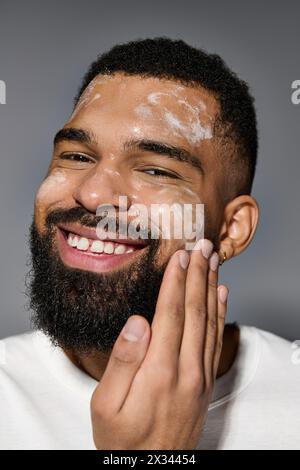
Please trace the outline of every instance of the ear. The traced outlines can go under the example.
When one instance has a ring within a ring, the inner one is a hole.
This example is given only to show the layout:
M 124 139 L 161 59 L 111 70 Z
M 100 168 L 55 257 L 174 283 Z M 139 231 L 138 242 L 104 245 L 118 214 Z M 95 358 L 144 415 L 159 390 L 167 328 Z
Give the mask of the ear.
M 242 195 L 230 201 L 226 206 L 224 210 L 224 220 L 219 235 L 219 239 L 220 259 L 223 260 L 223 254 L 226 254 L 226 259 L 229 259 L 240 254 L 242 252 L 247 248 L 254 236 L 258 224 L 259 216 L 259 207 L 257 202 L 251 195 Z

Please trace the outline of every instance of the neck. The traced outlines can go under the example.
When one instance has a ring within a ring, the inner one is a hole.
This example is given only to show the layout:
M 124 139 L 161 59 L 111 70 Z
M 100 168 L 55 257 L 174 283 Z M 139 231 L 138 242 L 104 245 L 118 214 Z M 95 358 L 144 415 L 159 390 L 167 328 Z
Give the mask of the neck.
M 238 350 L 239 342 L 239 329 L 237 324 L 226 324 L 224 330 L 223 341 L 223 345 L 218 368 L 217 377 L 218 378 L 228 372 L 234 361 Z M 88 356 L 79 356 L 66 350 L 65 352 L 70 360 L 81 370 L 96 380 L 100 381 L 109 360 L 110 353 L 99 353 Z

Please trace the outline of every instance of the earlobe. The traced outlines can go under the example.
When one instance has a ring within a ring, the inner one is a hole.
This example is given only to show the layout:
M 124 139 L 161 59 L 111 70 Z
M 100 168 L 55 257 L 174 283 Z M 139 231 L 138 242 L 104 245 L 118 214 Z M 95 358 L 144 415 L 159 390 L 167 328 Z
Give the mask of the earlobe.
M 219 246 L 220 266 L 226 260 L 238 255 L 248 247 L 254 236 L 258 224 L 259 216 L 259 207 L 257 202 L 251 195 L 242 195 L 229 202 L 224 211 L 224 221 L 220 232 L 219 241 L 220 239 Z
M 219 252 L 219 256 L 220 260 L 219 263 L 220 267 L 227 259 L 227 256 L 226 251 L 222 251 L 221 249 L 221 256 Z

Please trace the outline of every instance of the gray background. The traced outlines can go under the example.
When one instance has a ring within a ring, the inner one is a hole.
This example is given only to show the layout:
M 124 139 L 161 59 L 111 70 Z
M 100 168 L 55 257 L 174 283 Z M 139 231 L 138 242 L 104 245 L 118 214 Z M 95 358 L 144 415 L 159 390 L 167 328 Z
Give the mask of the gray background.
M 299 301 L 299 215 L 299 177 L 300 173 L 299 140 L 300 107 L 291 103 L 291 82 L 300 78 L 299 58 L 300 54 L 300 5 L 298 1 L 275 2 L 247 1 L 140 1 L 30 1 L 22 2 L 0 0 L 0 79 L 5 81 L 7 86 L 7 104 L 0 106 L 0 184 L 1 224 L 0 253 L 1 264 L 0 279 L 0 338 L 29 329 L 29 314 L 24 308 L 24 278 L 28 256 L 27 239 L 28 228 L 32 215 L 34 194 L 47 169 L 51 153 L 53 135 L 64 123 L 71 109 L 72 100 L 84 72 L 96 55 L 117 43 L 139 38 L 161 35 L 184 39 L 189 43 L 220 54 L 239 75 L 249 82 L 256 100 L 260 133 L 260 154 L 253 194 L 261 205 L 261 219 L 255 240 L 245 254 L 225 265 L 222 271 L 222 279 L 230 288 L 228 319 L 258 326 L 293 340 L 300 338 Z

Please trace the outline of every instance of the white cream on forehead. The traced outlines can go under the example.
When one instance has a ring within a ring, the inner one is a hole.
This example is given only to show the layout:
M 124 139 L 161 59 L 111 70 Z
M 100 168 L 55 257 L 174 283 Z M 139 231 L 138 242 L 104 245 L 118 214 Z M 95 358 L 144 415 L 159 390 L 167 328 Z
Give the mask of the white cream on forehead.
M 135 112 L 138 116 L 143 117 L 151 117 L 153 114 L 151 108 L 149 106 L 142 104 L 141 104 L 135 108 Z
M 182 96 L 183 86 L 178 85 L 173 89 L 171 89 L 166 92 L 151 92 L 147 97 L 147 103 L 141 103 L 133 109 L 135 114 L 144 120 L 155 118 L 151 107 L 160 104 L 161 97 L 174 97 L 179 105 L 185 108 L 188 115 L 188 119 L 183 120 L 170 111 L 167 106 L 163 106 L 159 109 L 162 114 L 162 119 L 172 133 L 177 136 L 182 136 L 192 145 L 197 144 L 204 140 L 213 138 L 212 127 L 208 124 L 203 124 L 200 120 L 200 114 L 206 111 L 206 105 L 200 100 L 197 101 L 197 106 L 192 106 L 185 97 Z M 106 83 L 111 77 L 108 75 L 97 75 L 89 84 L 84 91 L 81 96 L 70 118 L 71 121 L 83 107 L 85 108 L 101 98 L 101 94 L 97 93 L 92 96 L 97 85 Z M 140 137 L 142 134 L 140 127 L 135 125 L 132 130 L 134 134 Z M 125 87 L 125 83 L 121 83 L 121 87 Z
M 100 93 L 96 93 L 92 100 L 91 98 L 90 100 L 90 91 L 89 95 L 79 101 L 70 117 L 70 120 L 72 120 L 78 113 L 82 108 L 85 108 L 90 105 L 95 101 L 100 99 L 101 98 L 101 94 Z
M 184 124 L 180 121 L 178 117 L 169 111 L 165 111 L 164 114 L 165 120 L 169 125 L 173 131 L 177 135 L 182 135 L 191 144 L 196 144 L 203 140 L 212 138 L 212 133 L 211 126 L 208 125 L 204 126 L 201 124 L 199 118 L 195 118 L 193 121 L 190 117 L 188 124 Z
M 154 104 L 158 104 L 161 96 L 164 95 L 168 95 L 167 93 L 159 92 L 153 92 L 149 94 L 147 99 L 149 103 Z
M 154 104 L 158 104 L 160 100 L 161 96 L 170 96 L 172 95 L 176 97 L 181 96 L 177 93 L 184 90 L 184 87 L 180 86 L 178 86 L 174 89 L 176 90 L 171 90 L 168 92 L 153 92 L 148 95 L 147 100 L 149 103 Z
M 186 99 L 182 99 L 178 100 L 178 103 L 184 106 L 193 113 L 196 112 L 198 113 L 202 111 L 206 111 L 207 107 L 206 106 L 202 101 L 198 100 L 197 101 L 197 106 L 192 106 Z
M 93 98 L 89 101 L 89 105 L 92 104 L 92 103 L 100 98 L 101 98 L 101 94 L 100 93 L 96 93 Z
M 106 83 L 109 78 L 109 76 L 103 75 L 97 75 L 88 85 L 85 89 L 80 97 L 72 114 L 71 115 L 69 120 L 72 120 L 82 108 L 85 108 L 90 105 L 95 101 L 100 99 L 101 98 L 101 94 L 100 93 L 96 93 L 94 97 L 91 99 L 92 93 L 93 95 L 94 90 L 97 85 Z
M 133 134 L 138 138 L 142 138 L 143 136 L 144 135 L 140 126 L 134 125 L 131 130 L 132 134 Z
M 147 97 L 147 103 L 140 103 L 134 110 L 137 115 L 145 120 L 155 118 L 151 109 L 151 107 L 157 106 L 159 104 L 162 97 L 175 97 L 178 104 L 183 107 L 188 115 L 187 119 L 181 119 L 175 114 L 169 110 L 167 106 L 161 106 L 159 111 L 162 116 L 160 119 L 164 121 L 168 128 L 174 135 L 183 137 L 192 145 L 199 144 L 202 140 L 211 139 L 213 136 L 211 124 L 203 124 L 200 119 L 201 113 L 206 113 L 206 105 L 200 100 L 197 101 L 197 105 L 193 106 L 179 93 L 185 88 L 178 86 L 175 90 L 171 90 L 168 92 L 152 92 Z

